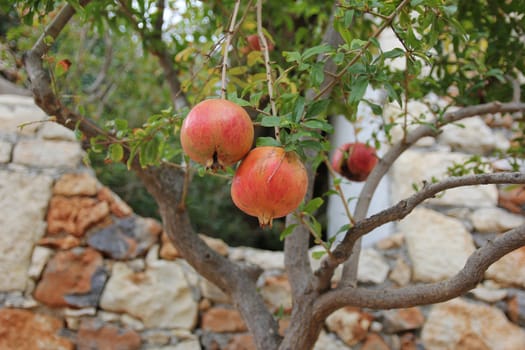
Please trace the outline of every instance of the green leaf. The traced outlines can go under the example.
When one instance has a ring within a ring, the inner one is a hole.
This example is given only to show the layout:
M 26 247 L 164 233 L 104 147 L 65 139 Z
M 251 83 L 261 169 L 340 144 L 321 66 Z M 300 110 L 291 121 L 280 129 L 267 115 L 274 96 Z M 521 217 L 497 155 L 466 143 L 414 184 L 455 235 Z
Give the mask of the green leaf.
M 313 129 L 318 129 L 331 133 L 333 132 L 333 126 L 329 123 L 325 121 L 321 120 L 314 119 L 310 119 L 303 123 L 302 125 L 305 127 Z
M 387 51 L 383 53 L 383 57 L 388 59 L 392 59 L 397 57 L 401 57 L 405 55 L 405 51 L 403 49 L 399 48 L 394 48 L 393 50 Z
M 317 251 L 313 251 L 312 254 L 312 258 L 318 260 L 322 258 L 327 252 L 324 250 L 321 250 Z
M 117 143 L 114 143 L 109 146 L 109 151 L 108 149 L 109 154 L 109 158 L 114 162 L 120 162 L 123 158 L 123 154 L 124 154 L 122 145 Z
M 295 104 L 294 110 L 292 115 L 292 119 L 296 122 L 299 122 L 301 119 L 304 112 L 305 106 L 305 98 L 302 96 L 298 96 L 296 101 Z
M 324 201 L 321 197 L 318 197 L 314 198 L 307 203 L 302 210 L 304 212 L 310 214 L 312 214 L 323 205 Z
M 355 11 L 353 10 L 349 10 L 345 12 L 344 21 L 344 25 L 345 27 L 349 27 L 352 23 Z
M 228 95 L 228 100 L 237 104 L 242 107 L 243 106 L 251 106 L 250 102 L 247 101 L 238 97 L 236 93 L 231 93 L 229 94 Z
M 311 149 L 316 151 L 320 151 L 322 150 L 322 146 L 320 142 L 319 141 L 309 140 L 305 140 L 300 142 L 299 141 L 299 146 L 303 148 L 306 148 Z
M 318 86 L 323 82 L 324 78 L 324 64 L 320 62 L 318 62 L 312 66 L 312 69 L 310 73 L 310 77 L 312 85 L 317 87 Z
M 301 55 L 299 52 L 295 51 L 284 51 L 282 54 L 286 61 L 289 62 L 299 62 L 303 59 L 301 59 Z
M 330 46 L 326 45 L 327 44 L 324 44 L 316 46 L 307 49 L 303 52 L 302 56 L 303 60 L 307 60 L 309 58 L 313 56 L 317 56 L 317 55 L 329 52 L 331 50 Z
M 350 48 L 353 50 L 358 49 L 365 45 L 368 42 L 360 39 L 353 39 L 350 44 Z
M 358 78 L 357 78 L 350 87 L 351 91 L 348 101 L 350 104 L 357 103 L 361 100 L 365 93 L 369 82 L 368 81 L 367 77 L 363 76 Z
M 352 226 L 349 224 L 344 224 L 346 225 L 341 226 L 337 232 L 336 231 L 336 235 L 340 233 L 348 231 L 348 229 Z
M 305 119 L 307 119 L 318 116 L 326 110 L 328 106 L 331 101 L 327 99 L 323 99 L 325 100 L 318 100 L 307 106 L 307 111 L 305 117 Z
M 261 121 L 261 125 L 265 127 L 278 127 L 280 124 L 281 118 L 280 118 L 276 116 L 264 116 Z
M 280 236 L 280 240 L 282 241 L 293 232 L 293 230 L 299 225 L 297 224 L 293 224 L 288 226 L 281 232 Z
M 256 141 L 256 146 L 273 146 L 280 147 L 282 146 L 280 142 L 274 138 L 272 137 L 258 137 Z

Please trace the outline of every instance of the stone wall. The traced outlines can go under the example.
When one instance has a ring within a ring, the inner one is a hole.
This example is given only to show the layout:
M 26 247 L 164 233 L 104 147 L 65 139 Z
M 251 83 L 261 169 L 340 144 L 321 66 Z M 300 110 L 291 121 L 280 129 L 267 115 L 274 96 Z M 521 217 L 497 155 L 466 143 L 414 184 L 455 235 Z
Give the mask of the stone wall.
M 71 132 L 51 122 L 39 122 L 47 117 L 27 98 L 0 94 L 0 202 L 3 213 L 0 222 L 0 350 L 68 349 L 142 349 L 175 350 L 212 349 L 255 349 L 245 325 L 224 294 L 194 271 L 167 240 L 159 223 L 151 219 L 139 217 L 111 191 L 99 183 L 90 169 L 82 165 L 84 154 Z M 466 296 L 441 304 L 396 310 L 378 311 L 344 308 L 329 316 L 315 349 L 525 349 L 525 247 L 505 257 L 490 268 L 484 281 Z M 518 188 L 503 192 L 494 185 L 450 191 L 430 201 L 397 225 L 397 233 L 364 250 L 359 271 L 359 283 L 376 289 L 380 284 L 394 287 L 444 279 L 458 271 L 471 251 L 497 234 L 525 222 L 521 211 L 525 196 Z M 451 128 L 437 140 L 423 139 L 416 149 L 406 153 L 392 170 L 393 197 L 398 200 L 412 193 L 412 183 L 442 175 L 447 165 L 471 152 L 484 152 L 508 144 L 505 128 L 491 129 L 482 118 L 477 117 L 464 121 L 468 128 Z M 260 266 L 265 271 L 258 280 L 259 289 L 269 307 L 276 313 L 282 309 L 281 329 L 286 329 L 291 302 L 282 253 L 229 247 L 223 241 L 203 236 L 212 248 L 230 259 Z M 409 108 L 416 116 L 425 109 L 423 104 L 413 103 Z

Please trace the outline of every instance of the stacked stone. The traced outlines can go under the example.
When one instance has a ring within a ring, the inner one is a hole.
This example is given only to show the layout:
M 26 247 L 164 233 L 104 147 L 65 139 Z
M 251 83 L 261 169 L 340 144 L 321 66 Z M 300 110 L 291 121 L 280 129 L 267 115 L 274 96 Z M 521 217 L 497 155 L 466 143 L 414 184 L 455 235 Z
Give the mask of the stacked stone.
M 128 206 L 93 176 L 93 171 L 81 163 L 84 155 L 73 133 L 53 123 L 26 98 L 0 95 L 0 202 L 3 213 L 0 222 L 0 349 L 120 349 L 139 350 L 256 349 L 246 326 L 228 297 L 189 266 L 170 243 L 157 221 L 135 215 Z M 525 248 L 517 250 L 492 266 L 480 286 L 466 296 L 441 304 L 396 310 L 376 311 L 348 307 L 329 315 L 315 350 L 350 349 L 525 349 Z M 521 213 L 520 191 L 515 197 L 505 192 L 508 211 L 498 207 L 498 189 L 494 185 L 450 191 L 415 211 L 398 225 L 398 233 L 363 251 L 358 274 L 359 283 L 373 288 L 396 287 L 441 280 L 457 272 L 474 249 L 488 239 L 525 221 Z M 423 140 L 416 150 L 407 152 L 392 170 L 394 198 L 401 199 L 414 192 L 410 184 L 441 175 L 451 161 L 464 158 L 468 147 L 482 147 L 485 153 L 506 141 L 477 117 L 467 129 L 452 128 L 436 140 Z M 257 281 L 259 290 L 269 308 L 279 317 L 281 334 L 286 329 L 292 304 L 283 253 L 228 246 L 220 240 L 201 235 L 207 244 L 220 254 L 236 262 L 258 266 L 264 271 Z M 466 132 L 470 127 L 475 136 L 461 135 L 454 139 L 454 132 Z M 419 115 L 417 103 L 409 108 Z M 338 270 L 333 283 L 341 277 Z M 18 125 L 30 122 L 21 130 Z M 457 144 L 468 139 L 464 147 Z M 312 259 L 312 267 L 320 262 Z

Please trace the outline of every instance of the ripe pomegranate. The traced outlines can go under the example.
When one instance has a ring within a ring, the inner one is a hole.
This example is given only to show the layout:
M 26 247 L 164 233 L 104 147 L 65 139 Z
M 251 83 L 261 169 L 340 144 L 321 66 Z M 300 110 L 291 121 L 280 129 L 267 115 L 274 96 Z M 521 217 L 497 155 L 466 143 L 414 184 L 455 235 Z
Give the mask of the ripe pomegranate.
M 242 48 L 241 52 L 245 54 L 246 54 L 252 51 L 261 51 L 262 49 L 260 41 L 258 34 L 252 34 L 248 36 L 247 35 L 246 39 L 248 46 L 243 48 Z M 274 44 L 270 41 L 268 37 L 266 37 L 266 39 L 268 47 L 268 51 L 270 51 L 270 52 L 274 50 Z
M 347 143 L 336 149 L 331 162 L 332 166 L 337 173 L 352 181 L 356 181 L 358 182 L 365 181 L 377 163 L 378 159 L 375 149 L 363 143 L 355 142 L 357 143 Z
M 231 188 L 231 194 L 234 204 L 245 213 L 258 217 L 260 227 L 272 226 L 272 220 L 287 215 L 299 206 L 307 191 L 308 179 L 306 169 L 296 153 L 292 152 L 287 152 L 281 147 L 264 146 L 253 149 L 240 164 L 234 176 Z
M 247 112 L 241 107 L 230 101 L 222 99 L 209 99 L 201 102 L 194 106 L 182 124 L 180 137 L 183 150 L 193 161 L 205 165 L 215 171 L 234 164 L 241 159 L 248 153 L 252 146 L 254 135 L 254 130 L 252 122 Z

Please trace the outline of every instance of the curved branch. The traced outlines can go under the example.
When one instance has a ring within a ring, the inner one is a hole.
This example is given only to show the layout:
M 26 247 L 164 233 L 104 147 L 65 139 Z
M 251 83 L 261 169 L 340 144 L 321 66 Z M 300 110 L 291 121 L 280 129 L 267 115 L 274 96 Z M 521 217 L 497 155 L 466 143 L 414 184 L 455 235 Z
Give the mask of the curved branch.
M 525 111 L 525 103 L 508 103 L 493 102 L 472 106 L 464 107 L 454 111 L 446 113 L 435 121 L 432 125 L 422 125 L 407 134 L 405 138 L 392 146 L 389 150 L 378 163 L 368 178 L 359 196 L 354 214 L 354 219 L 358 221 L 362 220 L 366 217 L 371 200 L 376 189 L 379 183 L 383 177 L 400 155 L 407 149 L 413 145 L 420 139 L 426 136 L 436 137 L 439 133 L 442 126 L 469 117 L 491 113 L 499 113 Z M 350 259 L 345 263 L 343 271 L 342 283 L 352 285 L 356 283 L 357 277 L 358 260 L 360 249 L 360 244 L 358 243 L 347 249 L 353 249 Z
M 183 170 L 177 168 L 159 167 L 141 170 L 136 172 L 158 203 L 165 230 L 173 244 L 187 262 L 201 275 L 216 285 L 231 297 L 253 335 L 258 349 L 276 349 L 280 340 L 277 328 L 277 324 L 266 307 L 262 298 L 258 293 L 254 282 L 249 273 L 236 264 L 212 250 L 192 229 L 187 211 L 179 209 L 178 204 L 182 193 Z
M 411 286 L 395 289 L 375 290 L 347 287 L 327 292 L 318 299 L 314 305 L 315 317 L 325 317 L 334 311 L 346 305 L 376 309 L 386 309 L 406 307 L 443 302 L 459 296 L 474 288 L 483 279 L 485 271 L 495 262 L 512 251 L 525 245 L 525 224 L 502 234 L 493 241 L 489 241 L 471 255 L 463 268 L 454 276 L 446 280 L 434 283 Z

